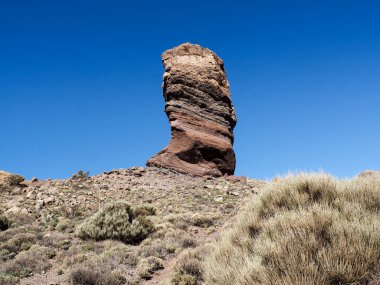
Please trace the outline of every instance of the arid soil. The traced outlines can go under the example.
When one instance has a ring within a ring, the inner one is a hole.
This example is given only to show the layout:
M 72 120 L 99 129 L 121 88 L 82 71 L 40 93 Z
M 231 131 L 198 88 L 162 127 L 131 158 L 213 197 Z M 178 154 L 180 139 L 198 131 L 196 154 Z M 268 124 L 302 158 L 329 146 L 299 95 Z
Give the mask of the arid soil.
M 90 278 L 105 278 L 104 284 L 117 284 L 116 279 L 122 284 L 172 284 L 178 256 L 186 250 L 195 250 L 215 239 L 222 228 L 229 223 L 233 223 L 233 218 L 247 199 L 255 195 L 265 183 L 254 179 L 234 179 L 230 181 L 226 178 L 196 178 L 163 169 L 133 167 L 135 168 L 115 170 L 91 177 L 83 173 L 79 173 L 71 178 L 63 180 L 26 181 L 18 185 L 0 188 L 0 214 L 12 223 L 9 228 L 0 232 L 0 284 L 45 284 L 76 284 L 73 279 Z M 82 240 L 76 236 L 75 231 L 79 224 L 102 208 L 105 204 L 123 200 L 133 206 L 148 205 L 155 207 L 156 215 L 149 217 L 155 226 L 155 231 L 139 244 L 128 244 L 114 240 L 95 241 L 90 239 Z

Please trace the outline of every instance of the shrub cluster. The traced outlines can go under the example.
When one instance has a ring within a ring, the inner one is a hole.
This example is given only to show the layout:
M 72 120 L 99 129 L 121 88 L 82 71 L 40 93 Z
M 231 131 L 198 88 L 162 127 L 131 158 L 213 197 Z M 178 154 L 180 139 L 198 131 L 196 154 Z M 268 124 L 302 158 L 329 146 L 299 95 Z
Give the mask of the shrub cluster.
M 174 273 L 171 281 L 173 285 L 193 285 L 202 284 L 204 272 L 204 258 L 208 253 L 210 249 L 209 244 L 192 249 L 189 249 L 182 252 L 179 256 L 174 268 Z
M 92 268 L 81 266 L 73 269 L 70 274 L 71 283 L 74 285 L 118 285 L 125 284 L 125 278 L 121 275 L 115 272 L 111 272 L 104 270 L 99 270 Z
M 146 258 L 142 258 L 139 262 L 137 266 L 137 269 L 140 277 L 144 279 L 151 279 L 154 273 L 155 272 L 164 268 L 163 264 L 161 259 L 153 256 L 151 256 Z
M 85 172 L 83 170 L 79 170 L 78 172 L 72 175 L 70 179 L 73 180 L 77 180 L 81 181 L 90 179 L 90 173 L 89 171 Z
M 297 176 L 291 175 L 266 186 L 259 198 L 255 197 L 241 214 L 236 225 L 216 244 L 205 265 L 206 284 L 225 285 L 239 284 L 244 285 L 305 285 L 358 284 L 380 284 L 373 281 L 376 275 L 376 265 L 380 260 L 380 179 L 373 177 L 359 177 L 352 180 L 339 180 L 324 174 L 301 174 Z
M 95 214 L 86 220 L 77 228 L 76 233 L 77 236 L 84 239 L 89 238 L 97 240 L 114 239 L 129 243 L 138 243 L 147 237 L 150 233 L 154 231 L 154 226 L 150 219 L 146 216 L 153 213 L 150 207 L 142 206 L 133 208 L 126 202 L 121 201 L 119 202 L 111 203 L 107 204 Z

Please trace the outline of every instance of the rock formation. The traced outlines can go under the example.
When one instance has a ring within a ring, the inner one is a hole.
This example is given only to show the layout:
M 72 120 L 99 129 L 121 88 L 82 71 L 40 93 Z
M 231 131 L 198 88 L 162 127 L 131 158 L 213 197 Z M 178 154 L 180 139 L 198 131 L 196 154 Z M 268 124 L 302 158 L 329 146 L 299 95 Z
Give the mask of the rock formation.
M 360 175 L 357 176 L 362 177 L 370 177 L 368 176 L 375 177 L 380 177 L 380 171 L 370 170 L 366 170 L 364 171 L 358 174 Z
M 229 84 L 226 78 L 223 61 L 213 52 L 206 48 L 196 45 L 186 43 L 162 53 L 162 58 L 165 71 L 163 78 L 163 95 L 166 103 L 165 110 L 171 126 L 171 140 L 168 146 L 147 161 L 147 166 L 163 167 L 194 176 L 204 176 L 209 175 L 214 176 L 233 175 L 235 167 L 235 155 L 233 149 L 233 129 L 236 124 L 236 118 L 234 108 L 230 99 Z

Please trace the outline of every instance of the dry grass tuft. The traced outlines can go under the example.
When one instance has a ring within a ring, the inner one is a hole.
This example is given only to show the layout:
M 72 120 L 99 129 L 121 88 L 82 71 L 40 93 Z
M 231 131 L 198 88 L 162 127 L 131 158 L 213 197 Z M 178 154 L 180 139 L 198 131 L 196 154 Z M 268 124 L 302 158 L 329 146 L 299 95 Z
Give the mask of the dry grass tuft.
M 108 272 L 82 266 L 80 266 L 71 271 L 71 284 L 76 285 L 118 285 L 125 284 L 125 279 L 123 276 L 113 272 Z
M 177 285 L 194 285 L 199 284 L 203 281 L 204 269 L 204 264 L 203 266 L 205 256 L 207 255 L 210 249 L 209 245 L 205 245 L 194 249 L 189 249 L 181 253 L 178 258 L 175 265 L 174 272 L 172 279 L 172 284 Z
M 137 268 L 139 275 L 142 279 L 151 279 L 154 273 L 155 272 L 164 268 L 163 264 L 161 259 L 153 256 L 151 256 L 146 258 L 142 258 L 139 262 L 137 266 Z
M 37 245 L 33 245 L 28 251 L 22 251 L 12 260 L 5 266 L 5 273 L 14 276 L 23 277 L 27 276 L 32 273 L 40 273 L 43 271 L 45 271 L 51 267 L 49 260 L 55 256 L 55 252 L 51 248 L 43 247 Z
M 207 284 L 232 285 L 278 284 L 285 285 L 310 285 L 367 284 L 376 273 L 375 265 L 380 262 L 380 179 L 375 177 L 359 177 L 352 180 L 338 180 L 325 174 L 301 174 L 299 175 L 290 175 L 266 186 L 259 198 L 252 201 L 241 214 L 236 226 L 217 243 L 205 263 L 205 273 Z

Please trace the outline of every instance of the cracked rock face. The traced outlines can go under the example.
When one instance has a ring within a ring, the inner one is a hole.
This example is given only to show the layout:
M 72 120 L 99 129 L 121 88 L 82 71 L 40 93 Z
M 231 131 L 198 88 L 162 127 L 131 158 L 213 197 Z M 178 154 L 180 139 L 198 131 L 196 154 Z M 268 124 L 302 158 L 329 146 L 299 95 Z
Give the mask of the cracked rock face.
M 236 124 L 236 118 L 234 108 L 230 99 L 229 84 L 226 78 L 223 61 L 213 52 L 206 48 L 196 45 L 186 43 L 162 53 L 162 58 L 165 71 L 163 78 L 163 93 L 166 103 L 165 110 L 171 126 L 171 140 L 168 146 L 147 161 L 147 166 L 163 167 L 194 176 L 204 176 L 208 175 L 215 176 L 230 175 L 234 173 L 236 160 L 233 148 L 233 129 Z

